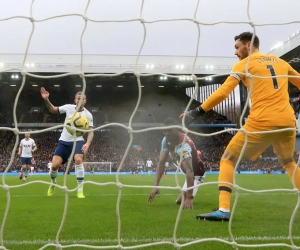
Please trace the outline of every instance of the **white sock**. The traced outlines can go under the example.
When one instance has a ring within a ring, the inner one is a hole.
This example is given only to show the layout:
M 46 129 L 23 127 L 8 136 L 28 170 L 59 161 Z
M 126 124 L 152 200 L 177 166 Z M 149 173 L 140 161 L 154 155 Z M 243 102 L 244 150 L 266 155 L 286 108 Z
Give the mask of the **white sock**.
M 83 164 L 79 164 L 81 165 L 75 165 L 75 169 L 77 181 L 78 186 L 84 182 L 84 168 Z M 83 191 L 83 186 L 82 186 L 78 188 L 78 191 Z
M 50 176 L 52 183 L 56 184 L 56 179 L 58 171 L 56 170 L 52 170 L 51 168 L 50 175 Z

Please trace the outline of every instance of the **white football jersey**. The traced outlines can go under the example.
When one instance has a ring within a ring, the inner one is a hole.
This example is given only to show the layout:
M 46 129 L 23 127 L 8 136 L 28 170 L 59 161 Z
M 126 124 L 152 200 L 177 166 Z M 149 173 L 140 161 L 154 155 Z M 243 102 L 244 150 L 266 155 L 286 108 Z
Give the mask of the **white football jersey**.
M 34 140 L 30 138 L 27 141 L 25 138 L 21 140 L 20 145 L 20 146 L 22 149 L 21 157 L 31 158 L 32 156 L 32 150 L 36 145 Z
M 148 168 L 149 167 L 152 167 L 153 164 L 151 160 L 147 160 L 146 164 Z
M 72 104 L 65 104 L 67 105 L 60 106 L 58 109 L 59 113 L 62 114 L 66 114 L 65 122 L 63 123 L 66 123 L 67 119 L 76 112 L 76 105 Z M 66 127 L 64 127 L 60 137 L 59 140 L 60 140 L 68 142 L 72 142 L 74 141 L 74 137 L 67 131 Z M 83 111 L 77 111 L 81 114 L 85 115 L 89 122 L 89 127 L 93 127 L 93 117 L 91 113 L 90 113 L 85 107 Z M 84 141 L 83 136 L 78 136 L 77 138 L 76 136 L 76 141 Z

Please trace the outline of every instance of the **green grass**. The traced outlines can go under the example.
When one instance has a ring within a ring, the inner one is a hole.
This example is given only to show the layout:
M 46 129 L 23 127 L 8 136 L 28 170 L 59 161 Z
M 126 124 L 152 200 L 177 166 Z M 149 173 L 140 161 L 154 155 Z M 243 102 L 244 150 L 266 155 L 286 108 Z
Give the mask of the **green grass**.
M 29 183 L 38 180 L 49 181 L 49 176 L 34 176 L 28 178 L 28 185 L 16 188 L 9 189 L 11 201 L 3 235 L 4 244 L 7 249 L 39 249 L 48 243 L 54 243 L 61 222 L 66 201 L 64 192 L 57 188 L 54 197 L 46 197 L 48 185 L 37 183 Z M 117 237 L 118 226 L 116 212 L 116 207 L 119 189 L 114 185 L 99 186 L 87 183 L 84 188 L 86 199 L 78 199 L 75 192 L 68 193 L 68 203 L 66 219 L 59 237 L 60 242 L 63 246 L 77 243 L 98 246 L 118 246 Z M 269 193 L 251 193 L 239 191 L 237 207 L 233 217 L 232 232 L 238 244 L 245 244 L 290 243 L 287 239 L 290 219 L 297 202 L 297 195 L 283 192 Z M 162 189 L 160 197 L 156 197 L 152 204 L 147 203 L 147 199 L 152 189 L 146 188 L 131 188 L 123 187 L 120 205 L 122 246 L 135 246 L 166 240 L 171 241 L 179 207 L 175 202 L 179 191 Z M 201 186 L 194 201 L 194 210 L 182 211 L 176 234 L 179 243 L 183 244 L 191 242 L 197 239 L 212 238 L 229 238 L 228 223 L 213 222 L 196 220 L 195 216 L 199 213 L 205 213 L 218 206 L 218 195 L 217 184 Z M 292 187 L 287 175 L 237 175 L 237 182 L 241 187 L 255 190 Z M 144 186 L 153 184 L 154 176 L 142 175 L 120 175 L 121 184 L 137 185 Z M 182 249 L 199 249 L 211 250 L 219 249 L 234 249 L 230 245 L 214 241 L 208 241 L 187 246 Z M 115 182 L 116 176 L 88 175 L 85 181 L 93 181 L 97 183 Z M 293 225 L 293 233 L 295 244 L 300 246 L 300 225 L 299 214 L 298 212 Z M 0 189 L 0 217 L 2 223 L 7 201 L 6 190 Z M 15 176 L 5 177 L 5 184 L 10 185 L 17 185 L 24 184 Z M 161 185 L 168 186 L 175 186 L 175 175 L 168 175 L 166 179 L 162 179 Z M 71 189 L 76 187 L 76 181 L 75 176 L 67 176 L 67 187 Z M 176 249 L 173 245 L 161 244 L 160 245 L 147 247 L 146 249 Z M 217 180 L 217 175 L 208 175 L 205 183 Z M 257 247 L 254 249 L 290 249 L 282 246 L 280 247 Z M 63 185 L 63 176 L 58 176 L 58 184 Z M 184 180 L 184 176 L 179 176 L 181 185 Z M 50 246 L 43 249 L 57 249 Z M 82 246 L 75 249 L 87 249 Z M 233 193 L 232 200 L 237 196 Z M 244 246 L 238 249 L 246 249 Z

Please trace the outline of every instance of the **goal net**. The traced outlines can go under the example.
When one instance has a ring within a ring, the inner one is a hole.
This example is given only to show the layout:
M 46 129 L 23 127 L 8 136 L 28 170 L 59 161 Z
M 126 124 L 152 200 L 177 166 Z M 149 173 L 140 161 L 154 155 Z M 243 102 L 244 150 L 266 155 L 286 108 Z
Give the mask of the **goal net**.
M 84 162 L 85 171 L 90 173 L 93 174 L 111 174 L 112 172 L 116 172 L 117 169 L 116 164 L 117 163 L 111 162 Z
M 138 96 L 134 110 L 128 119 L 127 125 L 119 123 L 112 123 L 93 129 L 97 130 L 111 126 L 119 127 L 128 131 L 129 141 L 121 161 L 117 166 L 112 162 L 88 162 L 84 163 L 88 171 L 95 173 L 100 172 L 112 173 L 116 166 L 115 182 L 111 183 L 102 183 L 95 181 L 89 181 L 88 183 L 95 186 L 114 185 L 118 188 L 117 200 L 115 205 L 117 218 L 116 237 L 115 241 L 99 242 L 95 241 L 90 244 L 82 244 L 75 241 L 64 242 L 59 238 L 65 225 L 66 217 L 71 209 L 76 209 L 69 204 L 73 202 L 68 197 L 67 176 L 62 177 L 64 182 L 56 185 L 64 192 L 65 198 L 62 210 L 62 216 L 59 227 L 55 233 L 55 241 L 46 242 L 42 248 L 54 247 L 58 249 L 67 248 L 106 249 L 111 248 L 124 249 L 122 238 L 123 231 L 121 224 L 123 219 L 121 211 L 124 188 L 139 190 L 145 189 L 150 190 L 154 186 L 144 185 L 139 181 L 140 176 L 136 176 L 136 185 L 123 184 L 120 180 L 120 172 L 131 149 L 135 135 L 152 130 L 160 131 L 171 127 L 160 127 L 141 129 L 133 128 L 133 118 L 139 107 L 142 95 L 142 83 L 145 78 L 158 75 L 166 79 L 188 79 L 194 82 L 195 88 L 184 110 L 188 110 L 199 89 L 199 81 L 205 81 L 206 77 L 196 77 L 197 63 L 201 40 L 201 27 L 224 23 L 241 24 L 250 24 L 255 35 L 257 24 L 252 21 L 249 13 L 252 1 L 247 1 L 247 7 L 244 15 L 248 17 L 248 20 L 211 23 L 201 22 L 198 15 L 200 0 L 194 2 L 193 12 L 188 17 L 180 18 L 166 18 L 151 20 L 144 17 L 148 1 L 139 1 L 139 17 L 135 19 L 112 20 L 90 17 L 89 10 L 96 0 L 88 0 L 80 12 L 52 16 L 42 19 L 35 18 L 33 11 L 39 0 L 31 0 L 30 14 L 26 16 L 19 16 L 18 14 L 0 19 L 2 23 L 21 18 L 31 22 L 31 31 L 29 35 L 21 65 L 8 66 L 4 64 L 0 65 L 2 73 L 7 72 L 16 72 L 21 73 L 21 83 L 13 104 L 13 128 L 0 127 L 0 131 L 11 131 L 17 136 L 8 165 L 3 174 L 1 187 L 6 193 L 6 205 L 0 229 L 0 241 L 1 249 L 6 249 L 5 236 L 5 230 L 10 211 L 11 201 L 11 193 L 17 187 L 9 184 L 7 177 L 14 160 L 14 156 L 19 146 L 20 136 L 26 134 L 18 127 L 17 110 L 19 98 L 29 77 L 39 80 L 62 78 L 68 76 L 75 75 L 80 77 L 82 82 L 82 92 L 85 93 L 87 88 L 87 80 L 98 76 L 111 78 L 133 72 L 137 82 Z M 110 74 L 98 73 L 94 74 L 86 73 L 84 68 L 85 38 L 88 26 L 92 23 L 126 23 L 135 21 L 141 25 L 143 32 L 143 37 L 136 55 L 133 69 Z M 80 46 L 80 62 L 76 72 L 70 72 L 49 76 L 36 73 L 30 73 L 30 63 L 28 66 L 28 52 L 37 29 L 37 24 L 43 22 L 56 19 L 62 19 L 75 16 L 82 18 L 80 40 L 74 42 Z M 190 74 L 169 74 L 163 69 L 156 73 L 156 68 L 151 65 L 143 65 L 154 70 L 149 73 L 141 73 L 140 69 L 144 66 L 140 64 L 140 57 L 145 47 L 149 34 L 149 24 L 161 24 L 167 22 L 191 22 L 195 28 L 196 37 L 193 60 L 192 64 L 189 69 Z M 297 190 L 288 188 L 261 190 L 252 190 L 238 186 L 234 175 L 233 188 L 235 192 L 234 200 L 227 232 L 229 236 L 193 238 L 187 240 L 184 244 L 177 236 L 179 223 L 190 223 L 182 220 L 183 205 L 178 207 L 177 217 L 174 219 L 169 238 L 157 239 L 144 241 L 134 240 L 130 241 L 135 245 L 126 246 L 126 249 L 139 249 L 164 245 L 170 245 L 177 249 L 194 246 L 197 250 L 200 243 L 208 242 L 216 242 L 237 248 L 252 248 L 269 247 L 273 249 L 277 247 L 295 249 L 299 249 L 294 243 L 293 226 L 299 206 L 299 197 L 289 222 L 286 238 L 290 243 L 277 242 L 265 244 L 244 244 L 237 242 L 241 239 L 234 236 L 233 230 L 234 224 L 232 219 L 238 208 L 240 192 L 248 192 L 250 196 L 254 194 L 282 192 L 299 194 Z M 231 127 L 225 131 L 209 134 L 197 133 L 189 130 L 184 124 L 185 117 L 180 126 L 172 126 L 172 128 L 181 128 L 186 135 L 190 133 L 203 137 L 211 136 L 230 131 L 240 131 Z M 162 185 L 158 188 L 162 190 L 182 191 L 179 172 L 174 175 L 175 185 Z M 41 130 L 29 131 L 33 135 L 57 129 L 62 129 L 62 125 Z M 50 182 L 36 180 L 18 186 L 18 187 L 40 183 L 49 186 Z M 207 182 L 198 185 L 202 187 L 210 185 L 217 185 L 218 182 Z M 252 224 L 251 218 L 247 218 L 243 223 Z M 240 120 L 241 126 L 246 109 L 246 105 Z M 236 171 L 241 159 L 239 159 L 235 167 Z M 223 43 L 220 35 L 218 44 Z M 207 228 L 216 226 L 208 223 Z M 222 75 L 230 75 L 230 70 Z M 74 157 L 74 147 L 71 156 Z M 255 77 L 247 74 L 246 77 Z M 185 214 L 183 219 L 188 220 Z M 266 232 L 269 226 L 265 225 Z M 262 26 L 270 24 L 258 24 Z M 68 4 L 73 5 L 71 0 Z M 147 212 L 152 209 L 148 207 Z M 147 228 L 153 226 L 148 224 Z M 166 209 L 164 206 L 159 208 Z

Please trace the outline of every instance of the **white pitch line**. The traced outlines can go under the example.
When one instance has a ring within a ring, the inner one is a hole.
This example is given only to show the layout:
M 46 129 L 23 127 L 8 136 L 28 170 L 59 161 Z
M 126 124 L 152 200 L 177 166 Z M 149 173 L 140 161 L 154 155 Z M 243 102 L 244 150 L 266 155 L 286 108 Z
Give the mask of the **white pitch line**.
M 59 243 L 62 244 L 98 244 L 102 243 L 109 244 L 114 244 L 118 243 L 117 239 L 110 239 L 101 238 L 97 239 L 84 239 L 78 240 L 80 239 L 60 240 Z M 251 241 L 249 242 L 258 241 L 285 241 L 289 240 L 289 236 L 239 236 L 235 237 L 235 241 L 239 242 L 240 241 Z M 121 238 L 121 243 L 147 243 L 164 242 L 168 241 L 173 243 L 173 238 L 137 238 L 131 237 L 133 238 Z M 50 239 L 46 240 L 39 239 L 33 240 L 26 240 L 22 241 L 18 240 L 4 240 L 4 244 L 11 245 L 45 245 L 51 243 L 55 243 L 55 241 Z M 190 242 L 198 240 L 205 239 L 206 238 L 176 238 L 179 243 Z M 219 239 L 226 240 L 230 241 L 230 238 L 226 237 L 220 237 L 214 239 Z M 295 240 L 299 240 L 300 236 L 294 236 L 293 239 Z

